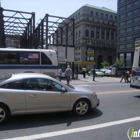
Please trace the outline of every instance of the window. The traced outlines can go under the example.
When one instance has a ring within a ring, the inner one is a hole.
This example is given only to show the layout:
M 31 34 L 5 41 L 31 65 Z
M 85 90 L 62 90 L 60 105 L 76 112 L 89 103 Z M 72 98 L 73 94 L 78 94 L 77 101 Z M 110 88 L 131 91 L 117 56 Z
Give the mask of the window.
M 127 35 L 126 40 L 131 40 L 132 38 L 132 36 L 128 36 Z
M 6 51 L 1 51 L 0 54 L 0 64 L 17 64 L 18 63 L 18 59 L 17 56 L 18 56 L 17 52 L 10 51 L 12 52 Z
M 20 60 L 19 59 L 21 65 L 22 64 L 30 64 L 28 65 L 35 64 L 40 64 L 40 58 L 39 60 L 40 56 L 39 58 L 39 52 L 19 52 L 19 56 Z
M 89 30 L 86 30 L 85 33 L 85 37 L 89 37 Z
M 121 41 L 124 41 L 125 39 L 125 37 L 122 37 L 118 39 Z
M 120 33 L 124 33 L 126 31 L 124 30 L 120 30 Z
M 106 39 L 109 40 L 109 31 L 107 31 L 106 34 Z
M 134 5 L 138 5 L 140 2 L 139 0 L 135 0 Z
M 81 37 L 81 30 L 79 30 L 79 37 Z
M 102 39 L 104 39 L 104 31 L 102 31 L 101 36 Z
M 125 45 L 120 45 L 119 48 L 121 49 L 125 49 Z
M 99 39 L 99 31 L 96 31 L 96 39 Z
M 114 38 L 114 32 L 112 30 L 111 35 L 111 39 L 113 42 Z
M 94 31 L 92 29 L 91 34 L 91 38 L 94 38 Z
M 131 24 L 133 21 L 133 19 L 129 20 L 127 20 L 127 24 Z
M 140 17 L 136 17 L 135 19 L 134 17 L 134 22 L 138 22 L 140 18 Z
M 120 26 L 124 26 L 125 24 L 125 22 L 121 22 L 120 25 Z
M 133 3 L 131 3 L 127 5 L 127 9 L 131 8 L 133 5 Z
M 10 89 L 23 90 L 24 90 L 25 86 L 24 88 L 24 81 L 22 80 L 17 80 L 19 81 L 15 81 L 8 83 L 5 84 L 0 86 L 1 88 Z
M 106 14 L 106 19 L 108 19 L 108 14 Z
M 38 78 L 30 78 L 26 79 L 26 86 L 25 86 L 27 90 L 35 90 L 50 91 L 57 91 L 55 92 L 61 91 L 62 87 L 62 86 L 57 83 L 53 81 L 48 79 Z
M 125 14 L 121 15 L 120 14 L 120 19 L 125 18 Z
M 90 11 L 90 16 L 93 16 L 93 11 Z
M 118 56 L 120 56 L 120 60 L 124 62 L 124 54 L 122 53 Z
M 110 19 L 111 20 L 113 20 L 113 16 L 111 14 Z
M 117 17 L 115 16 L 114 20 L 117 21 Z
M 133 44 L 126 44 L 126 48 L 129 48 L 127 49 L 132 48 L 133 48 Z
M 134 26 L 134 29 L 135 31 L 140 29 L 140 26 Z
M 126 66 L 131 66 L 131 53 L 126 53 Z
M 133 15 L 133 11 L 131 11 L 127 13 L 127 16 L 129 16 Z
M 120 0 L 120 4 L 121 3 L 125 2 L 125 0 Z
M 104 18 L 104 16 L 102 12 L 101 14 L 101 18 Z
M 96 17 L 98 17 L 98 12 L 96 12 Z
M 120 11 L 124 11 L 126 8 L 126 6 L 124 6 L 120 8 Z
M 47 57 L 49 56 L 47 56 L 43 53 L 41 51 L 41 64 L 53 65 L 52 64 L 52 63 L 50 59 Z
M 133 30 L 132 26 L 131 28 L 127 28 L 127 30 L 125 31 L 130 32 Z
M 139 9 L 135 9 L 134 11 L 134 15 L 135 14 L 139 13 Z

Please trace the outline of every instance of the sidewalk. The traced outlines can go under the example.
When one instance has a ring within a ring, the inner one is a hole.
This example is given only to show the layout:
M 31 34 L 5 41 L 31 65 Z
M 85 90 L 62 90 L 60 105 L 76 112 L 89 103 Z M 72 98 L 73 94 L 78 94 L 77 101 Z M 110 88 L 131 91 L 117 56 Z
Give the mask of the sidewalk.
M 106 77 L 108 76 L 100 77 L 95 77 L 95 81 L 93 81 L 93 77 L 91 76 L 86 76 L 86 78 L 83 78 L 83 75 L 79 74 L 78 77 L 78 79 L 75 79 L 71 81 L 73 83 L 71 84 L 83 83 L 87 84 L 88 83 L 110 83 L 114 82 L 115 84 L 115 82 L 119 83 L 120 82 L 120 78 L 112 77 Z M 61 81 L 65 83 L 67 81 L 65 79 Z

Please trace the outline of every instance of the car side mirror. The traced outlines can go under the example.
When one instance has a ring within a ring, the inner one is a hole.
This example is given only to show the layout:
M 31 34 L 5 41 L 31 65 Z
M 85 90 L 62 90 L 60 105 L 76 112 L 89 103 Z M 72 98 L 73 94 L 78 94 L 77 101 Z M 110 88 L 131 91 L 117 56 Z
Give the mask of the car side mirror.
M 61 90 L 63 91 L 61 92 L 66 92 L 66 90 L 63 86 Z

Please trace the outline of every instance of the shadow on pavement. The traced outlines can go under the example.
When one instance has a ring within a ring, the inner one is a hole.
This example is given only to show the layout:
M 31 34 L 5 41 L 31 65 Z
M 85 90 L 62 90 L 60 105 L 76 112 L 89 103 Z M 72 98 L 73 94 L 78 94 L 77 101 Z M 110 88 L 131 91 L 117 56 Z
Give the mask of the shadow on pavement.
M 13 116 L 4 124 L 0 125 L 0 131 L 11 130 L 21 129 L 37 127 L 46 126 L 54 125 L 58 124 L 67 123 L 67 126 L 69 126 L 74 122 L 81 121 L 85 120 L 92 119 L 99 117 L 103 114 L 100 110 L 96 109 L 92 110 L 87 115 L 83 116 L 75 116 L 71 113 L 69 112 L 55 113 L 39 114 L 29 115 Z

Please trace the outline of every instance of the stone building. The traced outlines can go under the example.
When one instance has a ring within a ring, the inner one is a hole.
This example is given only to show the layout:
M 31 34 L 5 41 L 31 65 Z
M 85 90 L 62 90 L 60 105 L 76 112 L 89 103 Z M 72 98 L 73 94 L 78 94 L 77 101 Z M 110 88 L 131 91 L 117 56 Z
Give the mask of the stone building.
M 117 31 L 116 33 L 117 27 L 116 23 L 117 21 L 117 13 L 114 11 L 104 7 L 98 7 L 90 5 L 84 5 L 70 16 L 68 17 L 70 18 L 74 18 L 75 20 L 75 63 L 80 65 L 78 66 L 81 67 L 86 65 L 87 69 L 93 68 L 93 62 L 95 62 L 95 68 L 100 68 L 101 66 L 101 62 L 106 61 L 110 63 L 111 66 L 114 62 L 115 63 L 117 55 L 116 54 L 116 41 Z M 68 39 L 69 37 L 69 43 L 71 40 L 71 35 L 70 33 Z

